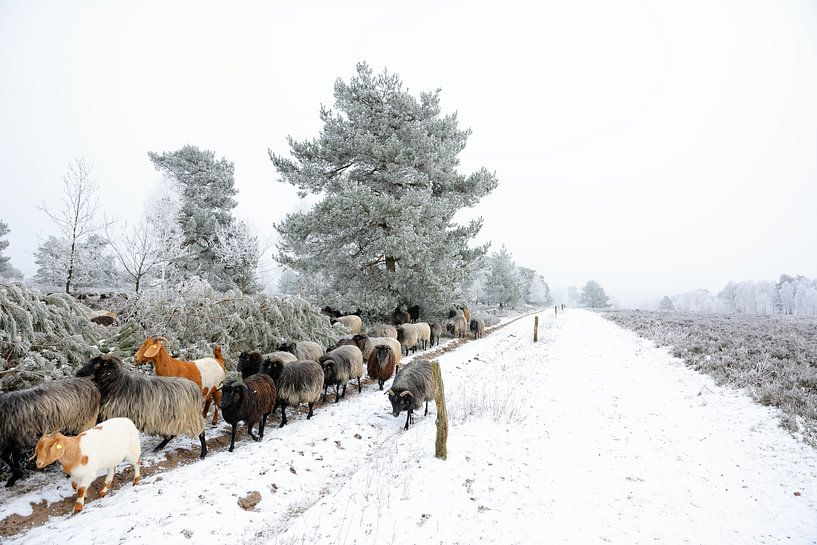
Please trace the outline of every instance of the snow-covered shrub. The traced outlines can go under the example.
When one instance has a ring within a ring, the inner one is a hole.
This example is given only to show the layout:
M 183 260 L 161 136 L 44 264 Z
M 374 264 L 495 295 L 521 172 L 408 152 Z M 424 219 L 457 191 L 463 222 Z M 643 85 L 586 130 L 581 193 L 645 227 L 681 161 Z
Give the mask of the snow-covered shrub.
M 161 335 L 167 338 L 171 352 L 179 357 L 190 358 L 210 355 L 214 344 L 222 345 L 229 368 L 233 368 L 239 352 L 257 350 L 263 353 L 273 351 L 282 342 L 293 339 L 314 341 L 326 346 L 335 343 L 338 338 L 349 331 L 340 324 L 331 325 L 328 319 L 306 301 L 297 297 L 271 297 L 261 294 L 243 294 L 236 290 L 224 293 L 215 291 L 206 281 L 194 277 L 172 288 L 149 290 L 130 300 L 127 311 L 120 318 L 124 324 L 115 340 L 118 351 L 127 357 L 148 335 Z
M 96 346 L 100 336 L 97 327 L 91 323 L 86 313 L 87 309 L 67 294 L 55 294 L 47 295 L 18 283 L 0 283 L 0 390 L 13 390 L 23 388 L 49 379 L 69 376 L 89 358 L 100 353 Z

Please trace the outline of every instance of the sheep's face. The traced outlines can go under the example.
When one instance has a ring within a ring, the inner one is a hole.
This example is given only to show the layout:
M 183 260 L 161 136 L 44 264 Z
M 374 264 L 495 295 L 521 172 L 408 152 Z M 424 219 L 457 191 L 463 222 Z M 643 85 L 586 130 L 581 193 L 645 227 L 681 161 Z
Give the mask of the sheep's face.
M 279 348 L 280 351 L 287 352 L 294 354 L 295 354 L 296 348 L 296 343 L 294 342 L 288 342 L 280 345 Z
M 391 348 L 385 345 L 378 345 L 375 349 L 374 353 L 375 353 L 377 361 L 381 363 L 385 363 L 389 360 L 391 353 Z
M 239 406 L 245 394 L 246 386 L 245 384 L 232 381 L 225 383 L 222 389 L 222 396 L 220 406 L 221 410 Z
M 402 326 L 397 328 L 397 338 L 398 342 L 403 343 L 406 339 L 406 335 L 405 330 Z
M 455 332 L 455 327 L 454 323 L 448 323 L 446 327 L 447 332 L 450 334 L 454 334 Z
M 335 380 L 336 364 L 334 360 L 328 359 L 320 363 L 321 366 L 324 372 L 324 379 L 325 383 L 331 383 Z
M 398 417 L 401 411 L 407 411 L 411 409 L 413 402 L 413 395 L 407 391 L 396 393 L 390 389 L 386 393 L 392 406 L 392 415 Z
M 284 363 L 280 361 L 274 361 L 267 359 L 261 364 L 261 372 L 267 375 L 272 379 L 274 383 L 278 384 L 281 376 L 283 372 Z
M 62 434 L 58 433 L 53 435 L 45 435 L 41 437 L 36 446 L 35 451 L 36 464 L 37 468 L 42 468 L 61 458 L 64 453 L 64 441 L 65 437 Z
M 352 339 L 354 345 L 355 345 L 362 351 L 364 351 L 368 340 L 368 335 L 364 334 L 356 334 Z
M 95 357 L 90 360 L 74 374 L 77 377 L 90 377 L 97 382 L 101 382 L 118 372 L 118 367 L 121 361 L 116 355 L 104 355 Z

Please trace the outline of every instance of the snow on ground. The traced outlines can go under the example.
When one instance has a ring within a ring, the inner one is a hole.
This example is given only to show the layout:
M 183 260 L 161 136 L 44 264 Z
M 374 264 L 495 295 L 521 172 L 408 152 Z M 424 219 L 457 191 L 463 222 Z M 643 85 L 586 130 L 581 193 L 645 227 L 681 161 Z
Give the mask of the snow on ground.
M 233 453 L 223 452 L 113 491 L 113 496 L 89 502 L 81 515 L 58 518 L 4 543 L 50 543 L 60 534 L 83 544 L 182 542 L 183 536 L 197 543 L 469 544 L 474 543 L 713 543 L 817 543 L 817 452 L 797 441 L 778 426 L 774 410 L 752 403 L 745 394 L 716 386 L 708 377 L 693 372 L 664 351 L 592 313 L 572 309 L 556 318 L 545 312 L 539 344 L 531 343 L 532 318 L 526 318 L 441 357 L 451 423 L 448 461 L 434 459 L 434 409 L 404 433 L 404 416 L 392 418 L 384 395 L 371 385 L 364 393 L 316 411 L 311 422 L 298 417 L 282 430 L 271 428 L 261 444 L 242 442 Z M 262 496 L 254 511 L 241 510 L 237 500 L 255 490 Z

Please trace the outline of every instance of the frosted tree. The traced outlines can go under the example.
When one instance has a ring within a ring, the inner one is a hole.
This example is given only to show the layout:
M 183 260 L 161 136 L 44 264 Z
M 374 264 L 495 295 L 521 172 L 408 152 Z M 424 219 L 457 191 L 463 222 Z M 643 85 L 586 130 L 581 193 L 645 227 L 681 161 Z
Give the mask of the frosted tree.
M 259 290 L 260 284 L 258 269 L 262 253 L 257 234 L 249 224 L 243 221 L 236 221 L 226 225 L 221 225 L 216 228 L 216 240 L 213 251 L 217 261 L 223 267 L 220 275 L 221 283 L 225 288 L 235 287 L 245 294 L 253 293 Z
M 10 257 L 4 255 L 10 241 L 4 240 L 10 232 L 8 225 L 0 219 L 0 276 L 4 276 L 11 267 L 10 264 Z
M 780 307 L 783 314 L 789 315 L 793 313 L 795 296 L 795 285 L 794 281 L 787 281 L 782 283 L 779 292 Z
M 543 305 L 552 303 L 552 297 L 550 292 L 550 288 L 543 276 L 532 269 L 525 267 L 518 267 L 517 271 L 522 285 L 522 301 L 528 304 L 535 305 Z
M 154 275 L 174 259 L 177 255 L 175 247 L 163 245 L 155 226 L 146 218 L 142 218 L 138 223 L 131 225 L 125 224 L 116 232 L 111 228 L 106 227 L 106 237 L 116 258 L 123 271 L 124 276 L 133 283 L 135 292 L 139 293 L 144 281 Z
M 120 285 L 121 281 L 115 265 L 115 259 L 110 252 L 107 240 L 96 234 L 91 234 L 75 246 L 73 253 L 73 262 L 72 285 L 77 288 L 84 287 L 110 287 Z M 39 283 L 49 286 L 60 286 L 65 279 L 65 272 L 70 263 L 71 256 L 70 243 L 67 239 L 51 236 L 40 245 L 34 253 L 36 263 L 38 267 L 34 280 Z
M 487 260 L 487 271 L 485 283 L 486 298 L 491 304 L 514 307 L 521 302 L 523 295 L 523 282 L 507 248 L 503 245 L 500 250 L 493 253 Z
M 214 152 L 188 145 L 176 151 L 159 154 L 154 152 L 148 154 L 156 169 L 165 174 L 178 187 L 180 204 L 176 218 L 182 230 L 182 246 L 186 252 L 185 259 L 177 264 L 191 274 L 200 274 L 209 280 L 217 279 L 222 269 L 215 254 L 217 242 L 217 230 L 233 223 L 232 209 L 236 207 L 234 180 L 234 165 L 224 158 L 216 159 Z
M 674 311 L 675 307 L 671 298 L 667 296 L 664 296 L 659 303 L 659 310 L 666 311 Z
M 578 288 L 574 286 L 567 287 L 567 296 L 568 306 L 574 307 L 579 305 L 580 297 L 579 293 Z
M 717 295 L 717 299 L 723 306 L 727 312 L 733 312 L 736 308 L 737 288 L 737 284 L 734 282 L 729 282 Z
M 52 211 L 40 205 L 40 207 L 57 227 L 67 245 L 59 247 L 66 253 L 64 260 L 65 265 L 60 283 L 64 283 L 66 293 L 70 293 L 76 270 L 78 248 L 84 239 L 101 228 L 99 220 L 99 203 L 96 197 L 97 186 L 91 177 L 91 168 L 85 163 L 84 159 L 74 159 L 69 165 L 63 179 L 63 201 L 61 209 Z M 51 249 L 58 249 L 55 244 Z
M 609 299 L 602 286 L 598 282 L 591 280 L 584 285 L 579 301 L 580 306 L 591 308 L 606 308 L 610 306 Z
M 348 82 L 337 80 L 334 87 L 335 109 L 320 108 L 323 127 L 318 138 L 305 141 L 288 140 L 292 159 L 269 153 L 283 181 L 296 187 L 302 197 L 310 193 L 321 196 L 321 200 L 308 211 L 290 214 L 276 227 L 280 234 L 278 261 L 305 275 L 324 274 L 326 281 L 318 295 L 327 304 L 350 308 L 359 307 L 374 314 L 385 315 L 399 303 L 418 303 L 429 312 L 447 307 L 473 261 L 487 251 L 487 246 L 468 246 L 482 226 L 481 218 L 462 226 L 453 222 L 456 211 L 473 206 L 497 185 L 496 177 L 484 169 L 468 175 L 458 173 L 458 155 L 464 148 L 471 131 L 459 128 L 456 114 L 442 114 L 439 91 L 421 93 L 418 99 L 405 89 L 399 77 L 385 72 L 376 76 L 367 64 L 358 64 L 356 75 Z

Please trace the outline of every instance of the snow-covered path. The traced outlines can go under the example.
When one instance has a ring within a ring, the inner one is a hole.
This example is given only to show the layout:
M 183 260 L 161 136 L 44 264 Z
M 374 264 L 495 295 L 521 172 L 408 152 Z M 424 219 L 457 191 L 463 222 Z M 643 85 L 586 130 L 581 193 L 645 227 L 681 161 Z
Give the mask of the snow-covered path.
M 696 544 L 817 543 L 817 451 L 796 441 L 778 426 L 774 410 L 753 404 L 744 394 L 715 386 L 709 378 L 689 370 L 662 350 L 594 314 L 572 309 L 555 319 L 546 312 L 539 344 L 531 343 L 532 318 L 523 319 L 479 341 L 466 344 L 441 357 L 451 422 L 448 461 L 433 458 L 434 415 L 422 418 L 407 432 L 402 431 L 403 418 L 391 418 L 383 394 L 371 386 L 362 394 L 321 409 L 309 423 L 301 418 L 281 430 L 272 429 L 261 444 L 241 443 L 233 454 L 224 452 L 114 491 L 111 497 L 92 501 L 79 516 L 55 519 L 7 543 L 51 543 L 58 534 L 83 544 L 136 543 L 236 543 L 457 544 L 488 543 L 691 543 Z M 240 509 L 237 499 L 255 490 L 262 496 L 254 511 Z

